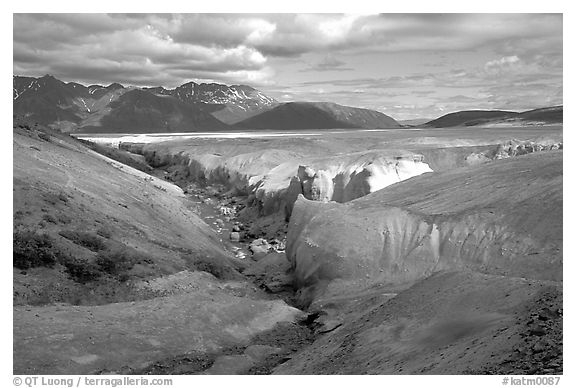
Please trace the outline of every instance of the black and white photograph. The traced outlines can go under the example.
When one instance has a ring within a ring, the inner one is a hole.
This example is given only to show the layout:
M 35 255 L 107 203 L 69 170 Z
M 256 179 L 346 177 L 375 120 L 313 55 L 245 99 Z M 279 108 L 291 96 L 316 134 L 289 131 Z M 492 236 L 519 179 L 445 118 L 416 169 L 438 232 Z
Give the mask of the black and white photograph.
M 172 386 L 183 375 L 269 375 L 492 376 L 489 386 L 526 385 L 562 386 L 564 369 L 563 240 L 563 13 L 430 13 L 62 13 L 13 13 L 12 254 L 12 336 L 13 386 Z M 206 385 L 209 381 L 187 376 L 185 386 Z

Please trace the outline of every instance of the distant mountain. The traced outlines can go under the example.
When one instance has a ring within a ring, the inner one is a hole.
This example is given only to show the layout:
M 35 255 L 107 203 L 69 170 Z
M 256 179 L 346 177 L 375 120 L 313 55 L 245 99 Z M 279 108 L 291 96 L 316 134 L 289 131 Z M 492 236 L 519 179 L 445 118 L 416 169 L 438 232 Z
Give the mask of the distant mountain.
M 79 102 L 89 96 L 89 90 L 85 86 L 74 83 L 66 84 L 48 75 L 40 78 L 24 77 L 13 77 L 13 109 L 15 114 L 21 114 L 29 118 L 42 124 L 60 123 L 66 127 L 73 125 L 82 119 L 77 114 L 80 109 L 77 104 L 84 105 Z
M 519 113 L 510 111 L 498 111 L 472 110 L 470 111 L 461 111 L 448 114 L 424 124 L 428 127 L 442 127 L 465 126 L 472 126 L 486 123 L 493 120 L 499 120 L 514 117 Z
M 211 114 L 200 107 L 192 104 L 187 104 L 175 98 L 164 98 L 139 89 L 135 89 L 127 92 L 108 104 L 109 111 L 99 118 L 99 125 L 85 125 L 80 129 L 84 132 L 95 133 L 123 133 L 186 132 L 197 130 L 218 130 L 229 129 L 227 125 L 214 118 Z M 85 124 L 90 123 L 86 120 Z
M 278 105 L 277 101 L 265 95 L 259 91 L 247 85 L 233 85 L 229 86 L 215 83 L 203 84 L 199 84 L 190 82 L 170 90 L 160 87 L 143 89 L 158 95 L 175 97 L 181 101 L 186 103 L 199 104 L 205 104 L 209 105 L 208 109 L 212 111 L 212 115 L 221 121 L 228 124 L 233 124 L 268 110 Z
M 49 75 L 40 78 L 13 76 L 13 106 L 14 114 L 19 114 L 37 122 L 71 132 L 98 132 L 105 133 L 128 132 L 138 133 L 159 132 L 185 132 L 226 129 L 231 128 L 224 123 L 233 123 L 270 109 L 279 103 L 255 89 L 244 85 L 198 84 L 191 82 L 170 90 L 162 87 L 148 88 L 125 87 L 115 82 L 109 86 L 95 85 L 86 86 L 73 82 L 65 83 Z
M 283 130 L 294 129 L 319 129 L 342 128 L 396 128 L 401 127 L 400 124 L 390 117 L 382 113 L 375 111 L 366 109 L 344 106 L 332 103 L 322 102 L 291 102 L 282 104 L 272 109 L 246 120 L 237 123 L 237 126 L 249 129 L 279 129 Z
M 556 123 L 563 123 L 563 106 L 556 106 L 554 107 L 550 107 L 532 110 L 520 113 L 517 117 L 523 121 L 530 122 Z
M 485 111 L 479 110 L 455 112 L 448 114 L 424 124 L 425 127 L 432 127 L 436 128 L 462 126 L 512 126 L 516 125 L 520 126 L 535 125 L 555 124 L 563 122 L 563 106 L 552 107 L 537 109 L 524 112 L 500 111 Z

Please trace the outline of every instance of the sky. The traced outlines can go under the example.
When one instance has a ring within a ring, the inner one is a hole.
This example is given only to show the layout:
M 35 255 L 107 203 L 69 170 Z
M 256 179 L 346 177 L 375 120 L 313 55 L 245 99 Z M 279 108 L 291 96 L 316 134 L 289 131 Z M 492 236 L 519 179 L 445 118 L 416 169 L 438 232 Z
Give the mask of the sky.
M 378 110 L 396 119 L 435 118 L 454 111 L 472 109 L 498 109 L 520 111 L 563 104 L 563 18 L 562 14 L 288 14 L 105 14 L 86 13 L 82 14 L 13 14 L 13 75 L 38 76 L 50 74 L 66 82 L 74 81 L 88 85 L 118 82 L 125 85 L 174 87 L 190 81 L 249 85 L 280 101 L 329 101 L 341 104 Z

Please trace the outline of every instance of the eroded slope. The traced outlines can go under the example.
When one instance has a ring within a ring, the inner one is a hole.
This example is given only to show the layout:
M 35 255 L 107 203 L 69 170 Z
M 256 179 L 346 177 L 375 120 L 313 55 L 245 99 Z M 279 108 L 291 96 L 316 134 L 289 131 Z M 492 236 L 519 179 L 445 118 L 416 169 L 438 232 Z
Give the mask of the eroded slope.
M 296 201 L 290 222 L 287 243 L 287 256 L 292 263 L 303 303 L 308 303 L 322 293 L 337 294 L 344 289 L 338 282 L 346 281 L 353 282 L 360 288 L 371 284 L 386 283 L 397 284 L 415 281 L 441 270 L 470 269 L 484 273 L 558 281 L 562 279 L 562 151 L 556 151 L 494 161 L 482 165 L 416 177 L 345 204 L 312 202 L 301 197 Z
M 344 313 L 346 318 L 342 324 L 275 369 L 274 374 L 561 374 L 563 369 L 562 338 L 562 287 L 556 283 L 464 272 L 449 272 L 435 274 L 388 300 L 377 294 L 370 298 L 357 298 Z M 378 287 L 374 290 L 386 291 L 385 287 Z
M 14 282 L 13 357 L 15 374 L 92 374 L 104 372 L 126 372 L 147 366 L 162 358 L 192 352 L 216 352 L 224 348 L 247 344 L 253 336 L 271 329 L 279 322 L 294 322 L 301 312 L 256 288 L 237 271 L 244 266 L 227 252 L 214 232 L 195 214 L 180 188 L 98 154 L 66 135 L 37 126 L 14 124 Z

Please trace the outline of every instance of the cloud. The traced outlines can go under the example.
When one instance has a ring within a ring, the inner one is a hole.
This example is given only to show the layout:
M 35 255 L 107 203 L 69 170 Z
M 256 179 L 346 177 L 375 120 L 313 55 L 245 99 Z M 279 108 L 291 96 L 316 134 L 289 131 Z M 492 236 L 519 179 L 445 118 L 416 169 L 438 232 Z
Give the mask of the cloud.
M 511 56 L 509 56 L 503 57 L 499 59 L 490 61 L 486 63 L 484 67 L 486 71 L 493 71 L 494 69 L 498 69 L 514 67 L 514 65 L 518 64 L 520 61 L 519 57 L 515 55 Z
M 529 108 L 561 101 L 563 69 L 563 14 L 196 14 L 13 14 L 13 70 L 15 74 L 38 76 L 48 73 L 67 81 L 108 84 L 114 82 L 145 86 L 174 87 L 190 80 L 250 84 L 277 98 L 295 100 L 332 100 L 339 103 L 366 107 L 406 115 L 410 105 L 413 112 L 434 112 L 473 106 L 508 108 L 532 104 Z M 423 61 L 416 66 L 411 61 L 405 70 L 395 59 L 412 54 Z M 395 64 L 396 73 L 386 73 L 388 63 Z M 458 61 L 458 54 L 466 53 L 468 61 Z M 382 70 L 364 64 L 385 64 Z
M 500 14 L 393 14 L 371 15 L 327 15 L 306 14 L 302 15 L 285 15 L 271 20 L 276 29 L 253 45 L 266 55 L 283 56 L 296 56 L 311 52 L 338 50 L 354 52 L 372 50 L 383 52 L 425 51 L 440 50 L 447 51 L 470 50 L 489 46 L 507 52 L 519 41 L 523 42 L 516 48 L 522 53 L 534 52 L 534 44 L 552 51 L 562 45 L 562 15 Z
M 311 71 L 315 72 L 318 71 L 322 72 L 327 71 L 351 71 L 355 69 L 347 66 L 346 62 L 337 59 L 331 55 L 326 56 L 320 61 L 304 69 L 299 71 L 306 72 Z
M 274 72 L 267 64 L 267 60 L 256 48 L 232 41 L 229 45 L 195 42 L 178 41 L 171 35 L 181 30 L 180 16 L 160 15 L 44 14 L 14 14 L 14 72 L 29 75 L 40 75 L 48 73 L 70 80 L 108 83 L 113 82 L 123 82 L 137 85 L 164 82 L 166 86 L 175 86 L 192 79 L 220 80 L 237 83 L 252 81 L 255 85 L 268 83 Z M 255 33 L 248 25 L 246 33 Z
M 517 55 L 494 58 L 471 68 L 459 68 L 435 72 L 414 73 L 402 76 L 376 77 L 363 77 L 348 79 L 314 80 L 300 83 L 292 92 L 296 94 L 300 93 L 304 97 L 321 97 L 310 91 L 319 88 L 330 92 L 326 95 L 336 99 L 336 102 L 379 110 L 400 119 L 413 117 L 415 111 L 421 116 L 435 117 L 432 115 L 439 112 L 443 114 L 460 110 L 475 109 L 500 109 L 521 111 L 541 107 L 562 104 L 562 87 L 563 79 L 561 62 L 547 60 L 538 56 L 523 58 Z M 363 91 L 358 94 L 337 92 L 343 89 Z M 414 97 L 407 99 L 406 94 Z
M 483 92 L 487 94 L 486 100 L 490 102 L 491 106 L 495 109 L 509 109 L 521 111 L 528 110 L 538 107 L 561 105 L 563 103 L 562 92 L 562 85 L 556 85 L 544 82 L 538 83 L 525 84 L 521 83 L 513 86 L 494 86 L 484 89 Z
M 420 96 L 426 96 L 434 94 L 436 92 L 433 90 L 414 90 L 409 93 Z
M 416 73 L 402 76 L 376 77 L 364 77 L 349 79 L 337 79 L 308 81 L 301 83 L 301 86 L 317 86 L 326 85 L 343 86 L 370 89 L 385 89 L 404 88 L 409 89 L 414 93 L 430 93 L 431 88 L 479 88 L 502 85 L 506 87 L 512 87 L 519 84 L 526 84 L 546 80 L 553 86 L 561 85 L 563 77 L 561 62 L 548 63 L 540 58 L 530 61 L 526 61 L 515 55 L 491 60 L 482 65 L 466 69 L 461 68 L 435 72 Z M 424 87 L 426 91 L 418 91 Z

